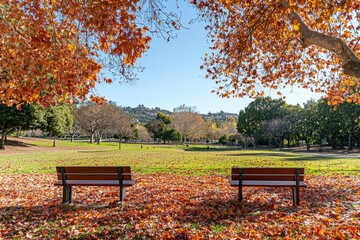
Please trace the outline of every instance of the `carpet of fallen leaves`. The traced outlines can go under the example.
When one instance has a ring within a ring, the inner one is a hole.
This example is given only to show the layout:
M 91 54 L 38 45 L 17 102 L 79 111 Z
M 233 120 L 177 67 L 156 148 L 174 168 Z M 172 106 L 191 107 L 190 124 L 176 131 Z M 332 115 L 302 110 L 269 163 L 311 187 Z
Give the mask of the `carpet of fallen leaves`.
M 115 187 L 74 187 L 73 203 L 69 205 L 61 204 L 62 188 L 53 186 L 55 175 L 38 174 L 8 175 L 0 175 L 0 239 L 171 239 L 322 239 L 360 239 L 360 177 L 334 176 L 330 177 L 308 176 L 306 180 L 308 188 L 300 190 L 301 198 L 301 206 L 292 207 L 291 190 L 287 188 L 244 188 L 244 202 L 237 202 L 237 189 L 230 187 L 228 179 L 220 176 L 182 176 L 165 174 L 155 175 L 137 175 L 138 183 L 127 189 L 127 196 L 123 204 L 118 204 L 119 189 Z

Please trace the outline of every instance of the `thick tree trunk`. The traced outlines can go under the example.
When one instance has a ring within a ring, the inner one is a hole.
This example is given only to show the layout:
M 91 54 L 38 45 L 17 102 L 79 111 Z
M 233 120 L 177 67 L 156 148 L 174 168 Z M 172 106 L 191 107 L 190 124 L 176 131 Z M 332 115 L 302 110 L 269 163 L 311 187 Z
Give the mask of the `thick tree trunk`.
M 90 138 L 90 143 L 92 144 L 94 141 L 94 133 L 91 133 Z
M 17 130 L 16 134 L 16 138 L 19 138 L 20 136 L 21 127 L 18 127 Z
M 350 131 L 348 138 L 348 150 L 351 151 L 353 150 L 352 141 L 351 142 L 352 138 L 352 135 Z
M 5 148 L 5 140 L 8 132 L 7 128 L 6 130 L 3 130 L 2 133 L 0 141 L 0 150 L 4 150 Z
M 118 144 L 119 150 L 121 150 L 121 144 L 122 138 L 119 137 Z
M 302 42 L 304 47 L 315 45 L 322 48 L 334 53 L 341 59 L 343 67 L 344 74 L 358 78 L 360 78 L 360 60 L 344 41 L 340 38 L 328 35 L 323 34 L 319 32 L 311 30 L 304 22 L 301 18 L 295 11 L 291 11 L 289 17 L 291 21 L 295 20 L 300 24 L 299 27 Z M 288 9 L 289 5 L 287 0 L 282 0 L 282 6 Z

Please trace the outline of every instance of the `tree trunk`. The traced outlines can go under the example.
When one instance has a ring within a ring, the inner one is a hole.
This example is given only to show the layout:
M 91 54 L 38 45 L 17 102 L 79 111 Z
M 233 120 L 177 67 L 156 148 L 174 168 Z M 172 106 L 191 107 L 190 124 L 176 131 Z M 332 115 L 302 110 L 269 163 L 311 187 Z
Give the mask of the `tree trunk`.
M 306 139 L 305 138 L 306 150 L 308 152 L 310 152 L 310 141 Z
M 70 142 L 73 142 L 74 138 L 74 135 L 76 134 L 71 134 Z
M 328 35 L 323 34 L 319 32 L 311 30 L 305 23 L 301 18 L 295 11 L 291 11 L 289 17 L 291 21 L 296 20 L 299 24 L 300 36 L 302 43 L 303 47 L 307 47 L 313 45 L 320 47 L 334 53 L 341 59 L 343 68 L 344 74 L 358 78 L 360 78 L 360 59 L 356 55 L 344 41 L 340 38 Z M 287 0 L 282 0 L 282 6 L 288 9 L 289 5 Z
M 350 131 L 348 138 L 348 151 L 352 151 L 353 150 L 352 143 L 351 138 L 352 140 L 352 135 Z
M 122 138 L 119 137 L 118 143 L 118 147 L 120 151 L 121 149 L 121 142 Z
M 56 145 L 56 136 L 54 136 L 53 139 L 53 147 L 57 146 Z
M 310 152 L 308 151 L 310 151 L 310 141 L 306 140 L 305 139 L 306 147 L 306 151 Z
M 3 130 L 2 133 L 0 141 L 0 150 L 5 150 L 5 145 L 4 147 L 5 143 L 5 140 L 8 132 L 7 128 L 6 130 Z
M 16 134 L 16 138 L 19 138 L 20 136 L 21 127 L 18 127 L 17 130 Z
M 91 133 L 90 138 L 90 143 L 92 144 L 94 141 L 94 133 Z

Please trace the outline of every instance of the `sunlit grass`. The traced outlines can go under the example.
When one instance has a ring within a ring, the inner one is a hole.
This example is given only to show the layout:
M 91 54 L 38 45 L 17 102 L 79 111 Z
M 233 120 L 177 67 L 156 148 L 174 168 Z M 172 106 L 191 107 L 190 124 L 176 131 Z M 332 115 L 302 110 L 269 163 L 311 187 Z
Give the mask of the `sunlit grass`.
M 231 166 L 254 167 L 305 167 L 306 174 L 323 175 L 339 174 L 348 175 L 360 175 L 360 160 L 355 158 L 345 158 L 325 157 L 281 151 L 251 150 L 240 150 L 237 148 L 229 148 L 218 146 L 212 146 L 209 148 L 200 145 L 182 146 L 168 145 L 158 144 L 154 145 L 128 144 L 121 144 L 121 150 L 119 150 L 118 143 L 114 142 L 103 142 L 99 145 L 81 141 L 71 143 L 70 141 L 57 141 L 57 147 L 53 149 L 51 140 L 34 140 L 32 144 L 43 147 L 44 150 L 19 154 L 0 155 L 0 173 L 55 173 L 55 166 L 64 165 L 82 165 L 86 166 L 117 165 L 130 165 L 135 173 L 142 174 L 167 173 L 174 173 L 184 175 L 204 175 L 213 174 L 225 176 L 229 176 Z

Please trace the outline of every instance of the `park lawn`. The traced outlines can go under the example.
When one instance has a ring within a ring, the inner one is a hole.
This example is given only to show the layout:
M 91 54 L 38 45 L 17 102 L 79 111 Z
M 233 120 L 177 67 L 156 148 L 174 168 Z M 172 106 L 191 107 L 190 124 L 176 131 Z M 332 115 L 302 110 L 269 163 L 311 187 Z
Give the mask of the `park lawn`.
M 146 145 L 130 144 L 122 144 L 122 150 L 118 150 L 117 143 L 104 143 L 91 145 L 84 142 L 73 143 L 58 141 L 58 147 L 52 149 L 50 141 L 39 140 L 39 143 L 32 141 L 37 151 L 28 150 L 0 154 L 0 239 L 360 239 L 360 193 L 359 160 L 354 158 L 328 158 L 288 152 L 243 150 L 219 147 L 193 146 Z M 69 205 L 61 205 L 62 187 L 54 187 L 56 165 L 130 165 L 138 182 L 127 190 L 127 196 L 123 204 L 118 204 L 119 192 L 118 187 L 75 187 L 73 191 L 73 203 Z M 287 188 L 244 188 L 244 199 L 240 204 L 237 200 L 237 189 L 230 187 L 229 181 L 230 169 L 234 165 L 247 167 L 256 166 L 270 167 L 290 166 L 305 167 L 306 171 L 305 181 L 308 187 L 300 190 L 301 201 L 298 207 L 292 207 L 291 190 Z
M 164 144 L 151 145 L 129 144 L 122 144 L 119 151 L 117 143 L 103 142 L 99 145 L 86 142 L 81 142 L 57 141 L 57 147 L 53 148 L 51 140 L 35 141 L 30 142 L 34 145 L 40 146 L 39 150 L 33 151 L 26 151 L 15 154 L 10 154 L 0 155 L 0 173 L 16 174 L 33 173 L 55 173 L 55 166 L 66 165 L 127 165 L 131 166 L 134 172 L 140 174 L 167 173 L 174 173 L 182 175 L 212 175 L 229 176 L 231 166 L 254 167 L 304 167 L 306 170 L 306 174 L 315 175 L 331 175 L 335 174 L 360 176 L 360 161 L 356 158 L 328 157 L 282 151 L 252 150 L 239 150 L 237 147 L 229 148 L 217 146 L 211 146 L 208 150 L 206 146 L 192 145 L 188 146 L 162 145 Z

